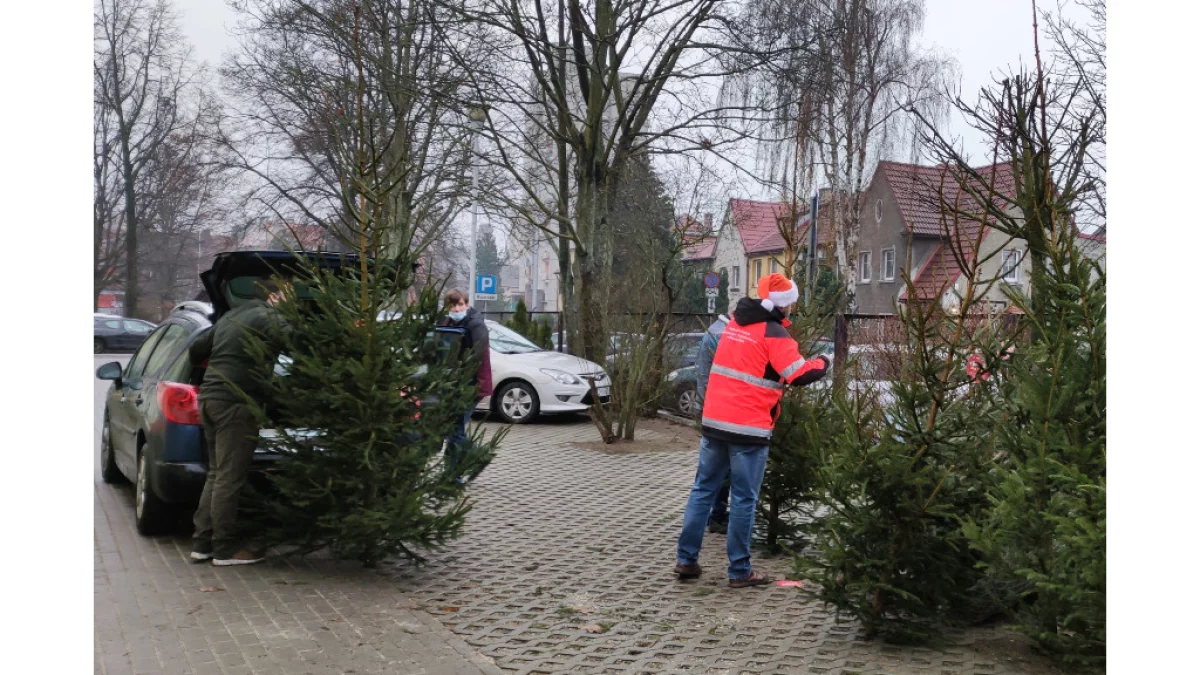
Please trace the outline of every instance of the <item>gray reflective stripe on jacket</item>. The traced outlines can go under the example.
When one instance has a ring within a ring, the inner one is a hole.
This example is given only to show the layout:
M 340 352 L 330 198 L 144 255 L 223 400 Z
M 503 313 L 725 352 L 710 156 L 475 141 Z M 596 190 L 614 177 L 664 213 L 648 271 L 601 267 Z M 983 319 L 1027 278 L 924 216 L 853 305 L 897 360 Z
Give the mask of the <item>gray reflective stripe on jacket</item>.
M 781 374 L 781 378 L 786 381 L 788 379 L 807 362 L 803 358 L 798 360 L 783 370 Z
M 718 420 L 707 417 L 702 417 L 702 426 L 716 430 L 737 434 L 744 436 L 766 439 L 770 439 L 772 434 L 772 430 L 759 428 L 747 425 L 742 425 Z
M 773 381 L 747 374 L 724 366 L 714 365 L 711 372 L 742 381 L 752 385 L 774 390 L 783 390 L 785 385 L 781 382 Z

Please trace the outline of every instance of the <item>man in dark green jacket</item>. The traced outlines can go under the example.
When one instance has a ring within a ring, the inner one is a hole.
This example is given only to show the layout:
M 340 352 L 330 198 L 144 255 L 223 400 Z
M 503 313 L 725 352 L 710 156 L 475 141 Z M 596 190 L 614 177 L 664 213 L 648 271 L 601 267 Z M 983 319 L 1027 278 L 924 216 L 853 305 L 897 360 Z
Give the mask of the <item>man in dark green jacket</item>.
M 258 297 L 230 311 L 190 346 L 189 353 L 193 363 L 209 361 L 198 397 L 209 462 L 205 483 L 194 518 L 192 561 L 209 561 L 218 566 L 252 564 L 264 559 L 259 553 L 239 545 L 236 527 L 239 493 L 247 481 L 258 439 L 259 427 L 246 398 L 262 401 L 264 394 L 258 384 L 274 366 L 256 361 L 247 350 L 246 340 L 251 334 L 275 344 L 287 328 L 274 306 L 284 298 L 284 293 L 274 281 L 265 280 L 258 283 Z

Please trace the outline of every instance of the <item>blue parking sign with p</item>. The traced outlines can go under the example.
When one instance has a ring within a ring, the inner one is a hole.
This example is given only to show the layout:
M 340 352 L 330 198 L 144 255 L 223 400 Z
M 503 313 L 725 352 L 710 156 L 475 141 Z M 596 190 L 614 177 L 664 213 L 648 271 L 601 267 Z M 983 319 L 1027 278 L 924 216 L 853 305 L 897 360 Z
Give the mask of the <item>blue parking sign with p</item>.
M 493 296 L 496 294 L 498 282 L 496 275 L 477 275 L 476 280 L 476 296 Z M 494 298 L 485 298 L 489 300 Z

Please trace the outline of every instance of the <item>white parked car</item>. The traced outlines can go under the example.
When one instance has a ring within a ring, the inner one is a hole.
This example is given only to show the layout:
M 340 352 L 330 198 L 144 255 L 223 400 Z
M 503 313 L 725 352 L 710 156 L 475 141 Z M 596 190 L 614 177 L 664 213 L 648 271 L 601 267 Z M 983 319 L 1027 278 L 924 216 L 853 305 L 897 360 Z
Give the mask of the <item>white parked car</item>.
M 611 386 L 609 376 L 601 366 L 576 356 L 542 349 L 511 329 L 493 321 L 487 321 L 490 342 L 493 395 L 481 401 L 476 410 L 497 412 L 506 422 L 517 423 L 529 422 L 541 414 L 569 413 L 586 411 L 593 402 L 589 387 L 588 378 L 594 379 L 601 404 L 609 401 Z

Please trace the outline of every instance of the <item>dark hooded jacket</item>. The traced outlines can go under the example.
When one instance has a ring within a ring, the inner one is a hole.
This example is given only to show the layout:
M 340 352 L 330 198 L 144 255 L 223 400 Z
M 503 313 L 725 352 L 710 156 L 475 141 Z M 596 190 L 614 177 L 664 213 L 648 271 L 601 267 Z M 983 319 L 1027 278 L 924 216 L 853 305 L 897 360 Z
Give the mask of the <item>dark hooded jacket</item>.
M 466 329 L 471 350 L 474 357 L 479 366 L 476 376 L 478 397 L 490 396 L 493 392 L 493 386 L 490 359 L 490 349 L 487 326 L 481 313 L 474 307 L 469 307 L 466 316 L 460 321 L 454 321 L 448 318 L 440 325 Z

